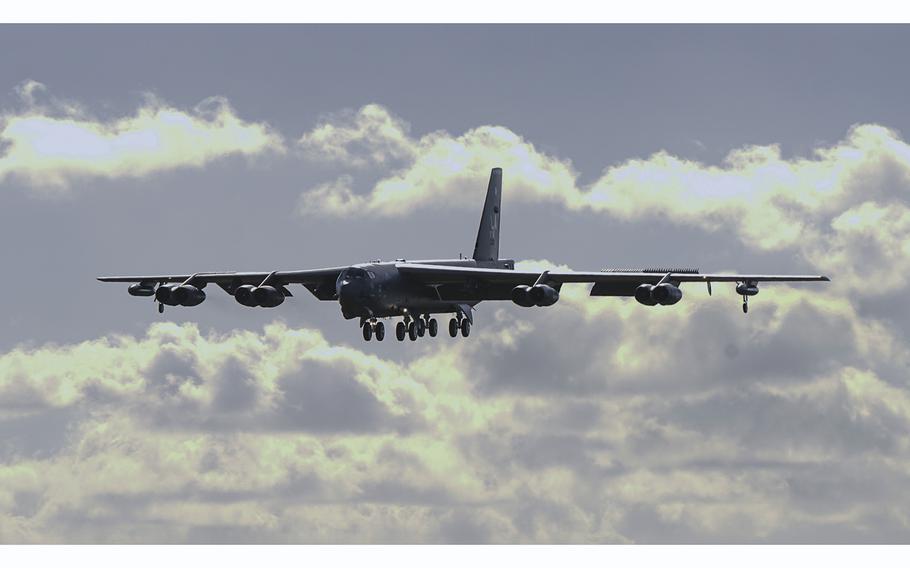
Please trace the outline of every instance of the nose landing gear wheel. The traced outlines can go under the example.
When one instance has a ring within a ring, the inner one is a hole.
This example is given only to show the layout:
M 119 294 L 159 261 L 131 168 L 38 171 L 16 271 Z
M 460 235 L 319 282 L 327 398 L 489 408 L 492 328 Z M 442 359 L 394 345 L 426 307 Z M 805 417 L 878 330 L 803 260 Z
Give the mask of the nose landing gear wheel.
M 468 319 L 464 318 L 461 323 L 461 333 L 463 337 L 468 337 L 470 333 L 471 325 Z
M 385 334 L 384 326 L 383 322 L 376 323 L 373 331 L 376 337 L 377 341 L 383 341 Z
M 412 321 L 408 327 L 408 336 L 411 341 L 416 341 L 418 336 L 416 323 Z
M 406 325 L 402 322 L 398 322 L 396 326 L 396 337 L 398 341 L 403 341 L 405 337 L 406 333 Z
M 370 341 L 372 337 L 373 333 L 373 329 L 369 322 L 365 322 L 362 328 L 363 337 L 365 341 Z
M 452 318 L 449 323 L 449 333 L 452 338 L 456 337 L 458 333 L 459 325 L 457 319 Z
M 431 318 L 427 325 L 427 329 L 429 333 L 430 337 L 436 337 L 438 332 L 438 326 L 437 322 L 435 318 Z
M 424 320 L 419 318 L 415 321 L 416 329 L 418 337 L 424 337 L 426 330 L 426 324 Z

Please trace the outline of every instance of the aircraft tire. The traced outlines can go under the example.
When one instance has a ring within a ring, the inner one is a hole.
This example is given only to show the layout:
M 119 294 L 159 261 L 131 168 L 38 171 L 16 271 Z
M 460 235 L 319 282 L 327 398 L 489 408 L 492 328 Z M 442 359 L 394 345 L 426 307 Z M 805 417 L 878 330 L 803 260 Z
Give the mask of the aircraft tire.
M 374 333 L 377 341 L 383 341 L 385 335 L 384 322 L 379 322 L 375 324 Z
M 459 327 L 458 320 L 454 318 L 452 318 L 449 323 L 449 333 L 452 338 L 457 337 Z
M 470 334 L 471 325 L 469 320 L 466 318 L 464 318 L 461 323 L 461 333 L 463 337 L 467 338 Z
M 365 322 L 362 328 L 363 337 L 365 341 L 370 341 L 372 337 L 373 333 L 373 329 L 369 322 Z
M 398 341 L 403 341 L 405 337 L 406 333 L 406 325 L 402 322 L 398 322 L 396 326 L 396 337 Z
M 438 324 L 436 318 L 431 318 L 427 325 L 427 329 L 429 333 L 430 337 L 436 337 L 438 332 Z
M 418 318 L 415 323 L 416 323 L 417 333 L 418 337 L 423 337 L 426 332 L 426 322 L 422 319 Z
M 416 323 L 412 321 L 408 327 L 408 336 L 411 341 L 415 341 L 418 337 L 417 328 Z

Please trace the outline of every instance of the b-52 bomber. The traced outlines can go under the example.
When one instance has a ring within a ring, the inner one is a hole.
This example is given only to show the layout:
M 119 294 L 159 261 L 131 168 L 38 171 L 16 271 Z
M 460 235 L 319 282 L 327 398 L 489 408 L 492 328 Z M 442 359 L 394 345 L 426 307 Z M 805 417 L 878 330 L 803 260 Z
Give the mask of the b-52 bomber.
M 435 314 L 453 314 L 447 325 L 450 336 L 468 337 L 473 323 L 472 308 L 482 301 L 511 301 L 522 307 L 553 306 L 559 299 L 562 285 L 572 283 L 593 283 L 590 295 L 630 297 L 647 306 L 669 306 L 677 303 L 683 298 L 682 283 L 705 283 L 710 295 L 712 282 L 736 282 L 736 291 L 743 299 L 742 310 L 748 313 L 748 299 L 759 292 L 759 282 L 780 282 L 830 281 L 825 275 L 702 274 L 695 269 L 607 269 L 596 272 L 553 270 L 532 271 L 515 270 L 515 260 L 499 258 L 502 176 L 502 168 L 494 168 L 491 173 L 472 258 L 412 261 L 372 262 L 320 269 L 261 272 L 204 272 L 180 275 L 98 277 L 99 281 L 132 283 L 128 290 L 132 296 L 153 296 L 161 313 L 166 306 L 197 306 L 206 299 L 206 285 L 215 284 L 233 297 L 239 304 L 249 307 L 276 308 L 292 295 L 288 287 L 294 284 L 302 285 L 319 300 L 338 302 L 345 320 L 358 318 L 364 339 L 382 341 L 385 336 L 384 318 L 402 318 L 395 325 L 395 337 L 402 342 L 406 336 L 412 341 L 427 334 L 434 338 L 439 331 Z

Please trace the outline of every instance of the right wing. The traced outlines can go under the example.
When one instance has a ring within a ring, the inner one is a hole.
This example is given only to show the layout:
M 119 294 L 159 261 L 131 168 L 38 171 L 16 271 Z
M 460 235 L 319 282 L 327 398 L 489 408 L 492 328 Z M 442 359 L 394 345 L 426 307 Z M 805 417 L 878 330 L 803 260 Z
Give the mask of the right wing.
M 251 272 L 212 272 L 178 275 L 113 276 L 98 277 L 98 281 L 148 284 L 149 286 L 170 283 L 205 284 L 211 283 L 219 286 L 231 295 L 241 285 L 260 285 L 268 279 L 268 284 L 282 287 L 288 284 L 301 284 L 321 300 L 336 300 L 335 283 L 339 275 L 346 267 L 334 267 L 309 270 L 295 271 Z

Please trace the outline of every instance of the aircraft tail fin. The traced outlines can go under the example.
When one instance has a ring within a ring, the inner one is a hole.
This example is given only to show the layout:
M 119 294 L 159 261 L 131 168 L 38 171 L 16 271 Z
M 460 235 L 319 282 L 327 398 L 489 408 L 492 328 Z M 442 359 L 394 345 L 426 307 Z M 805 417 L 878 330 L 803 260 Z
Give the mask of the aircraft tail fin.
M 499 252 L 500 213 L 502 182 L 502 168 L 492 168 L 473 256 L 475 261 L 487 261 L 498 260 Z

